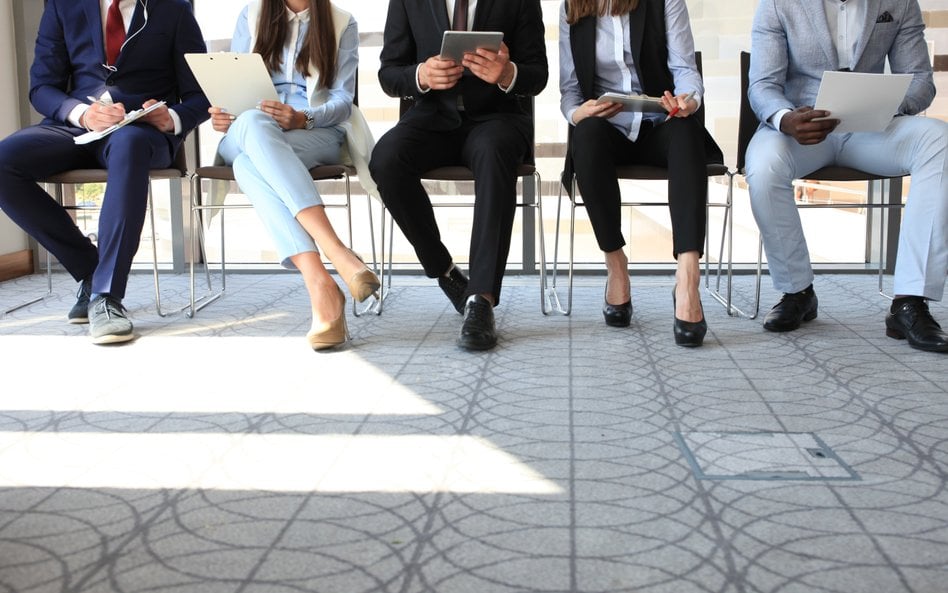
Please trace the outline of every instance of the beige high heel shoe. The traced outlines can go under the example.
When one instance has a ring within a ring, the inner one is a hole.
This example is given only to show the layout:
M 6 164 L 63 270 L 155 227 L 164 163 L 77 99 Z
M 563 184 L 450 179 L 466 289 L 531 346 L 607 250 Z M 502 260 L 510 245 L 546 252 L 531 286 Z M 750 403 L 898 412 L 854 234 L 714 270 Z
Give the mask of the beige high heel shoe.
M 377 275 L 364 265 L 364 261 L 360 256 L 350 249 L 350 253 L 363 263 L 363 268 L 352 275 L 346 282 L 347 287 L 351 295 L 356 301 L 360 302 L 364 301 L 374 294 L 378 298 L 377 292 L 381 285 Z
M 337 285 L 337 290 L 342 301 L 341 311 L 338 317 L 329 323 L 325 328 L 320 331 L 314 332 L 309 332 L 306 337 L 311 347 L 315 351 L 319 351 L 329 349 L 344 344 L 347 340 L 349 336 L 345 313 L 345 297 L 341 290 Z

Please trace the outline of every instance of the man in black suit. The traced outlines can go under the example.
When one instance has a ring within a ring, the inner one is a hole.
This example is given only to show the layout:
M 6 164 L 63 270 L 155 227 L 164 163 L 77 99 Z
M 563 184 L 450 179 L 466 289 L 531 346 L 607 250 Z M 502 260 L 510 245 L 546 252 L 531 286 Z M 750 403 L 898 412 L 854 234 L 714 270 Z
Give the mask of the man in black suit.
M 493 347 L 497 340 L 492 307 L 497 305 L 510 244 L 516 203 L 516 168 L 530 152 L 533 141 L 533 117 L 523 110 L 517 96 L 535 96 L 546 86 L 548 71 L 540 0 L 390 0 L 379 74 L 381 86 L 389 96 L 414 98 L 414 105 L 374 148 L 370 169 L 385 204 L 415 250 L 427 276 L 435 278 L 458 312 L 465 315 L 457 345 L 467 350 L 485 350 Z M 453 263 L 452 257 L 442 242 L 429 198 L 419 179 L 426 170 L 445 165 L 465 165 L 473 171 L 475 182 L 475 200 L 470 249 L 470 281 Z M 483 49 L 465 55 L 461 63 L 439 58 L 443 31 L 450 29 L 504 32 L 504 40 L 498 52 Z

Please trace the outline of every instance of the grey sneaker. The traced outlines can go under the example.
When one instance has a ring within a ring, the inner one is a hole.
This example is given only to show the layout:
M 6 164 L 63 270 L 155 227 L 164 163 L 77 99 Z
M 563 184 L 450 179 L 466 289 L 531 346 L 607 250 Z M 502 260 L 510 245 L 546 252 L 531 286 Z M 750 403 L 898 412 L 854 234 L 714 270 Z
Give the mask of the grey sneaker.
M 77 294 L 77 301 L 70 310 L 67 315 L 68 322 L 72 324 L 84 324 L 89 322 L 88 312 L 91 294 L 91 278 L 87 278 L 81 282 Z
M 90 322 L 89 332 L 94 344 L 109 344 L 126 342 L 134 339 L 133 327 L 120 300 L 107 295 L 98 295 L 89 305 L 88 315 Z

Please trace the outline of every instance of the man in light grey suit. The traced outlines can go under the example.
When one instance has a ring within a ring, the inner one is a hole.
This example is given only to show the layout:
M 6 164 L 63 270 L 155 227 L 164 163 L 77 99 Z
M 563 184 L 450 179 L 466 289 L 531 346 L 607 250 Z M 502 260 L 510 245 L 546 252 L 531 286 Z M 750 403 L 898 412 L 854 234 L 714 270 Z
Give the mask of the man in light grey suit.
M 763 237 L 774 286 L 785 295 L 765 318 L 764 328 L 770 331 L 790 331 L 817 317 L 817 300 L 812 284 L 814 277 L 791 182 L 826 165 L 842 165 L 885 176 L 912 175 L 912 181 L 900 237 L 894 283 L 895 298 L 886 320 L 886 334 L 924 351 L 948 352 L 948 337 L 929 312 L 927 300 L 940 300 L 944 291 L 948 260 L 948 123 L 915 115 L 929 106 L 935 94 L 920 8 L 916 0 L 761 0 L 754 18 L 748 100 L 762 123 L 747 149 L 746 168 L 753 212 Z M 882 132 L 832 133 L 838 122 L 826 111 L 812 109 L 824 70 L 845 70 L 882 73 L 887 57 L 892 72 L 914 75 L 898 113 Z

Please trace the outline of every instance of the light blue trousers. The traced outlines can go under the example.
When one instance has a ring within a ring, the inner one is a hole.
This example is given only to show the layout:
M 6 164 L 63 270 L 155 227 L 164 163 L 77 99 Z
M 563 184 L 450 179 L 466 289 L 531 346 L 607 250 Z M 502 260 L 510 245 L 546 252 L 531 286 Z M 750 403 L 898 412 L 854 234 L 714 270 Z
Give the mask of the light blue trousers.
M 226 163 L 233 166 L 235 178 L 272 237 L 283 266 L 291 269 L 295 268 L 289 257 L 306 252 L 319 252 L 313 239 L 295 218 L 300 211 L 323 203 L 308 170 L 312 166 L 339 163 L 344 133 L 342 127 L 320 128 L 309 130 L 282 130 L 270 116 L 258 110 L 249 110 L 238 116 L 219 145 L 218 151 Z
M 795 203 L 792 181 L 825 166 L 835 164 L 886 176 L 911 175 L 911 185 L 901 226 L 894 280 L 894 294 L 923 296 L 933 300 L 942 300 L 948 269 L 948 124 L 939 120 L 913 116 L 895 117 L 883 132 L 831 134 L 821 144 L 806 146 L 798 144 L 792 137 L 767 126 L 761 127 L 754 136 L 747 150 L 746 167 L 752 210 L 763 237 L 770 272 L 776 289 L 786 293 L 799 292 L 811 284 L 814 277 L 798 210 Z

